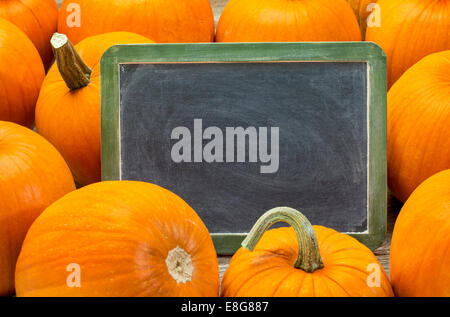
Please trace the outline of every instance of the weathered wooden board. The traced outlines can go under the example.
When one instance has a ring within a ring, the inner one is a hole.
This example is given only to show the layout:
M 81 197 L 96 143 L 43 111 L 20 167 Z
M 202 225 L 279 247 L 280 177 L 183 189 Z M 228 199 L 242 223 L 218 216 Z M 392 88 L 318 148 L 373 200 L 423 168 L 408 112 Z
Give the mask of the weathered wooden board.
M 233 253 L 259 216 L 272 207 L 286 205 L 301 210 L 313 223 L 327 226 L 353 235 L 372 248 L 381 245 L 386 231 L 386 81 L 385 56 L 378 47 L 370 43 L 260 43 L 256 44 L 198 44 L 124 45 L 111 48 L 102 59 L 102 165 L 103 179 L 128 179 L 152 182 L 171 190 L 187 201 L 200 215 L 212 234 L 219 253 Z

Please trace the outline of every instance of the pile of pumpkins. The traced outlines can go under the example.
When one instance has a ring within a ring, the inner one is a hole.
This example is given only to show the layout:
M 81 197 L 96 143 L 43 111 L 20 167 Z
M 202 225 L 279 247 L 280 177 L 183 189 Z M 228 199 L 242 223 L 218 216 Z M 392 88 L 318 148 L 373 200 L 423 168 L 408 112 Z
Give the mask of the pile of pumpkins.
M 0 3 L 0 295 L 35 296 L 219 296 L 450 296 L 450 2 L 445 0 L 229 0 L 216 27 L 209 0 L 64 0 L 59 10 L 54 0 L 10 0 Z M 100 182 L 100 91 L 99 62 L 104 51 L 115 44 L 137 43 L 210 42 L 359 41 L 364 40 L 379 43 L 388 57 L 388 183 L 391 190 L 404 205 L 396 221 L 392 239 L 389 278 L 371 251 L 353 238 L 324 227 L 312 226 L 300 212 L 287 208 L 277 208 L 268 212 L 257 222 L 240 249 L 233 257 L 221 284 L 217 258 L 208 230 L 192 208 L 175 194 L 156 185 L 131 181 Z M 380 278 L 372 284 L 367 266 L 379 265 Z M 267 230 L 274 222 L 286 221 L 292 227 Z

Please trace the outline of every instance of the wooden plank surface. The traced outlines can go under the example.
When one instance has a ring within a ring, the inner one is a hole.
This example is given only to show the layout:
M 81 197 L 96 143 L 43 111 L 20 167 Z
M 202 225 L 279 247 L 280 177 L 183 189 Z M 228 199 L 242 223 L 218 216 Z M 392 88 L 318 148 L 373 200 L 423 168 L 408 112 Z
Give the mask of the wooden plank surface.
M 374 251 L 374 253 L 382 266 L 383 266 L 389 276 L 389 260 L 391 239 L 395 221 L 401 208 L 402 204 L 397 200 L 389 192 L 388 197 L 388 206 L 387 229 L 387 235 L 385 240 L 383 244 L 379 248 Z M 222 280 L 223 275 L 228 267 L 231 257 L 229 256 L 220 256 L 219 259 L 219 264 L 220 276 Z

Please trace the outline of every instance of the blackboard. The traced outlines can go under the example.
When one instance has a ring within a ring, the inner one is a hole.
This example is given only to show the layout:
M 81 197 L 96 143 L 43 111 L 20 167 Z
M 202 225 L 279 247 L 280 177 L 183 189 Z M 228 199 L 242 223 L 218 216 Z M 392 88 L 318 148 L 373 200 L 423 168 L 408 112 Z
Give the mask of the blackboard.
M 102 176 L 104 180 L 120 179 L 145 181 L 157 184 L 172 191 L 189 203 L 202 219 L 212 234 L 219 254 L 233 253 L 261 213 L 278 206 L 289 206 L 302 211 L 313 224 L 322 225 L 353 235 L 373 249 L 383 241 L 386 228 L 386 102 L 385 57 L 381 49 L 372 43 L 262 43 L 258 44 L 180 44 L 115 46 L 102 58 Z

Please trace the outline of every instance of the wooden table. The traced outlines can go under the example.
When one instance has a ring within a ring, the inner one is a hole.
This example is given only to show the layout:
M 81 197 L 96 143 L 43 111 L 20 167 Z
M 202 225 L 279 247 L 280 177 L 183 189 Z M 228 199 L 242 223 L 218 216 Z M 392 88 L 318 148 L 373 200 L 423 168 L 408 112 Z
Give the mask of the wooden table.
M 395 221 L 402 206 L 402 205 L 390 192 L 388 195 L 388 204 L 387 231 L 387 235 L 385 240 L 383 244 L 379 248 L 374 251 L 374 253 L 382 266 L 383 266 L 389 276 L 389 260 L 391 239 Z M 226 270 L 231 259 L 231 256 L 220 256 L 219 259 L 219 264 L 220 274 L 221 280 Z

